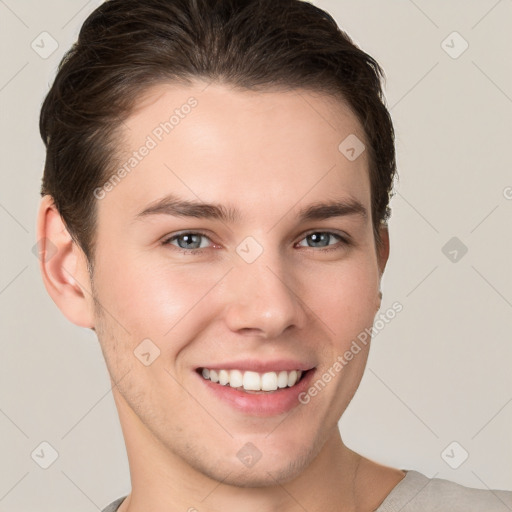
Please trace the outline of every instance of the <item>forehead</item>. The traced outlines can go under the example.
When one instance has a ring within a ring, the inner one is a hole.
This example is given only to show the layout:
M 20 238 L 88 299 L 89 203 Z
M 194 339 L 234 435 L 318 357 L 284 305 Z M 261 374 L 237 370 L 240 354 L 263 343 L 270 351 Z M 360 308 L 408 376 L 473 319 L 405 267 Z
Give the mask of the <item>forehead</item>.
M 172 192 L 183 197 L 235 204 L 248 208 L 254 205 L 271 213 L 270 204 L 284 203 L 288 206 L 332 197 L 337 199 L 342 194 L 356 198 L 361 202 L 369 202 L 369 185 L 367 151 L 363 151 L 356 159 L 347 158 L 346 145 L 359 144 L 357 151 L 366 144 L 364 131 L 356 117 L 345 103 L 329 96 L 304 90 L 278 91 L 252 91 L 235 89 L 229 85 L 196 83 L 190 86 L 158 84 L 141 96 L 125 124 L 122 150 L 119 155 L 119 168 L 124 165 L 127 172 L 108 199 L 112 203 L 120 202 L 133 216 L 146 204 Z

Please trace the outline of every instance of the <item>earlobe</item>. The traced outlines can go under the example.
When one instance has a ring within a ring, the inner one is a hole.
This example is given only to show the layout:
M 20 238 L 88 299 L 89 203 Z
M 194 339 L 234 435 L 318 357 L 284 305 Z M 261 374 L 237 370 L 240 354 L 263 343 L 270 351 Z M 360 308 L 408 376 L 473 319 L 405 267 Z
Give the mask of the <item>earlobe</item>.
M 45 287 L 52 299 L 66 317 L 73 323 L 79 326 L 90 328 L 94 328 L 93 302 L 90 287 L 90 278 L 87 268 L 87 261 L 85 255 L 81 249 L 72 239 L 50 195 L 45 195 L 41 201 L 37 218 L 37 240 L 39 265 Z
M 380 309 L 382 301 L 382 291 L 379 290 L 377 303 L 376 307 L 376 311 L 378 311 Z

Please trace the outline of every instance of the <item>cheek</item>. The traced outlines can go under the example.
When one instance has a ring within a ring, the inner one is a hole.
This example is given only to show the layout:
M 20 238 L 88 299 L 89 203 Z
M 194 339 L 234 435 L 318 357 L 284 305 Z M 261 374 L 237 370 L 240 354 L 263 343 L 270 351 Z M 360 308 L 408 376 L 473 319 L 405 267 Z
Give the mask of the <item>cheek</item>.
M 375 262 L 371 258 L 371 257 L 350 260 L 342 264 L 306 273 L 302 282 L 302 295 L 307 303 L 328 328 L 328 332 L 336 339 L 345 341 L 349 338 L 355 337 L 367 327 L 372 325 L 377 309 L 377 302 L 379 282 L 379 277 Z
M 97 261 L 101 262 L 97 277 L 99 294 L 102 304 L 111 316 L 108 320 L 122 325 L 136 344 L 145 338 L 150 338 L 163 350 L 177 354 L 194 334 L 208 328 L 208 324 L 215 320 L 225 306 L 222 299 L 223 293 L 213 293 L 216 286 L 225 287 L 230 280 L 222 281 L 232 264 L 205 264 L 187 263 L 185 258 L 179 265 L 161 258 L 148 258 L 143 254 L 133 254 L 128 251 L 110 251 Z M 376 311 L 376 299 L 378 291 L 378 273 L 376 265 L 368 251 L 360 251 L 342 261 L 328 263 L 316 261 L 296 263 L 287 275 L 290 287 L 312 319 L 316 316 L 324 323 L 325 334 L 333 339 L 347 341 L 372 324 Z
M 184 326 L 189 325 L 192 317 L 197 328 L 206 320 L 203 304 L 208 302 L 208 293 L 221 279 L 226 270 L 217 266 L 213 267 L 183 264 L 179 266 L 161 260 L 157 263 L 153 260 L 118 254 L 102 259 L 96 280 L 98 292 L 102 304 L 111 315 L 108 321 L 115 319 L 135 339 L 151 338 L 162 348 L 170 345 L 176 352 L 180 348 L 179 343 L 169 343 L 175 333 L 183 333 Z

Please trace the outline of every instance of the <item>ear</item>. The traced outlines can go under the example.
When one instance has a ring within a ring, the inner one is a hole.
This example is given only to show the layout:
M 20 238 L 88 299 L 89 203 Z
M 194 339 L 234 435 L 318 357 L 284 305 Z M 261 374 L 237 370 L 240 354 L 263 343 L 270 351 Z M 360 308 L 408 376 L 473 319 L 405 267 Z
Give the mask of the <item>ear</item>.
M 389 233 L 387 224 L 381 223 L 379 230 L 381 242 L 380 246 L 377 246 L 377 256 L 379 271 L 379 289 L 380 291 L 380 282 L 386 266 L 389 257 L 390 249 Z M 379 296 L 377 300 L 377 310 L 380 309 L 382 297 L 382 293 L 379 291 Z
M 37 217 L 37 240 L 39 264 L 44 284 L 48 293 L 66 318 L 76 325 L 89 328 L 94 328 L 94 312 L 90 278 L 87 266 L 87 259 L 81 248 L 72 239 L 50 195 L 44 195 L 41 201 Z
M 382 242 L 377 252 L 379 269 L 380 273 L 380 277 L 382 277 L 389 257 L 390 249 L 389 233 L 387 224 L 381 223 L 379 230 L 381 241 Z

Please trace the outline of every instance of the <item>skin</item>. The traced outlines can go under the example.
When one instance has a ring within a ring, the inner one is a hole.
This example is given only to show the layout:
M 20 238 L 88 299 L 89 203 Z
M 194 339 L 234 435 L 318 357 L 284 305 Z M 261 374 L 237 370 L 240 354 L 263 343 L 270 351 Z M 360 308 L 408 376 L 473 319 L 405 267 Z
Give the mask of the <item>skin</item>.
M 315 398 L 287 413 L 266 417 L 244 414 L 213 396 L 193 371 L 200 366 L 245 358 L 266 359 L 295 358 L 313 363 L 320 377 L 365 329 L 371 327 L 380 305 L 379 286 L 389 254 L 388 228 L 381 226 L 382 248 L 377 250 L 372 230 L 367 151 L 351 162 L 337 148 L 350 133 L 365 141 L 361 125 L 346 105 L 327 96 L 299 90 L 255 92 L 235 90 L 225 85 L 199 83 L 189 86 L 158 84 L 142 97 L 126 123 L 121 159 L 141 146 L 155 127 L 192 95 L 199 103 L 119 184 L 97 203 L 98 217 L 94 275 L 89 277 L 84 254 L 72 240 L 49 196 L 42 198 L 38 216 L 38 239 L 49 238 L 58 252 L 40 266 L 48 294 L 71 322 L 96 331 L 113 384 L 113 393 L 125 439 L 133 489 L 120 508 L 120 512 L 165 511 L 236 511 L 243 502 L 245 512 L 295 511 L 374 510 L 405 475 L 404 471 L 380 465 L 352 451 L 342 441 L 337 424 L 359 385 L 366 364 L 370 343 L 363 347 Z M 147 206 L 170 192 L 184 199 L 218 203 L 240 210 L 238 222 L 164 215 L 136 217 Z M 352 198 L 366 207 L 368 217 L 353 214 L 299 223 L 297 211 L 316 202 Z M 202 230 L 201 252 L 164 243 L 173 233 Z M 250 235 L 264 250 L 250 265 L 236 253 L 237 246 Z M 135 348 L 147 337 L 160 349 L 160 355 L 147 367 L 134 354 Z M 263 454 L 254 466 L 247 468 L 235 455 L 249 441 Z M 333 236 L 317 247 L 307 235 L 326 231 L 350 237 L 350 245 Z

